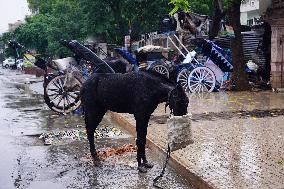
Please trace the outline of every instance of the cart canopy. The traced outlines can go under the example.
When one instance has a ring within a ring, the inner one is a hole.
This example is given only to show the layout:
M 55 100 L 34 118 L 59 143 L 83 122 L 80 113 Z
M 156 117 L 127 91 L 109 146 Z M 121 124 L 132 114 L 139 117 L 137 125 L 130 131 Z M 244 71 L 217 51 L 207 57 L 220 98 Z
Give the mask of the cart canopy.
M 115 48 L 114 50 L 131 64 L 136 65 L 138 65 L 138 62 L 130 52 L 122 48 Z
M 213 42 L 209 40 L 204 40 L 201 47 L 202 49 L 202 53 L 206 56 L 211 59 L 213 63 L 214 63 L 224 72 L 232 72 L 233 70 L 232 60 L 231 56 L 227 53 L 226 54 L 225 50 L 220 47 Z

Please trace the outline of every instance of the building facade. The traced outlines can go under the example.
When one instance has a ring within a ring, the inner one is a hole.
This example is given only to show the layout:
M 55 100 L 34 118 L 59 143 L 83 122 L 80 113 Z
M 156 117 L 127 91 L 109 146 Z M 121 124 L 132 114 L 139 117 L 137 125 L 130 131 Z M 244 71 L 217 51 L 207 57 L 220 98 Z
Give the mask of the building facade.
M 243 25 L 247 25 L 251 26 L 256 24 L 258 19 L 259 19 L 261 14 L 260 13 L 260 1 L 258 0 L 247 0 L 243 3 L 242 3 L 240 11 L 241 11 L 241 24 Z
M 8 26 L 8 31 L 11 32 L 13 31 L 23 24 L 24 24 L 24 21 L 20 20 L 17 21 L 13 23 L 9 23 Z
M 241 23 L 245 25 L 254 25 L 256 20 L 261 17 L 270 25 L 271 29 L 271 75 L 270 80 L 273 88 L 284 88 L 284 0 L 246 0 L 241 7 Z
M 266 9 L 264 17 L 266 21 L 270 24 L 272 33 L 271 36 L 271 83 L 273 88 L 284 88 L 284 0 L 270 0 L 270 2 L 265 0 L 263 0 L 263 2 L 268 8 Z M 265 9 L 265 7 L 262 8 Z

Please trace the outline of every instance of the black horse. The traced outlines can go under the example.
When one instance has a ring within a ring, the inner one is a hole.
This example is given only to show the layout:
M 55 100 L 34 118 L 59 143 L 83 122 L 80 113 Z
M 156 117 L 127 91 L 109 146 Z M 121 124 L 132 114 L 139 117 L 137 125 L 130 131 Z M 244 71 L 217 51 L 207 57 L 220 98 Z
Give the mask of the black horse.
M 127 113 L 134 114 L 136 121 L 137 138 L 136 143 L 138 148 L 137 152 L 138 170 L 141 172 L 147 172 L 147 168 L 154 167 L 146 160 L 145 149 L 146 139 L 148 123 L 151 115 L 157 107 L 159 103 L 166 102 L 166 106 L 168 105 L 171 111 L 174 115 L 179 116 L 187 114 L 188 99 L 183 89 L 179 84 L 175 84 L 167 78 L 155 72 L 145 71 L 140 71 L 123 74 L 95 74 L 88 79 L 83 85 L 81 92 L 81 98 L 85 113 L 85 119 L 87 134 L 90 146 L 90 152 L 95 161 L 99 161 L 94 144 L 94 132 L 105 114 L 108 110 L 120 113 Z

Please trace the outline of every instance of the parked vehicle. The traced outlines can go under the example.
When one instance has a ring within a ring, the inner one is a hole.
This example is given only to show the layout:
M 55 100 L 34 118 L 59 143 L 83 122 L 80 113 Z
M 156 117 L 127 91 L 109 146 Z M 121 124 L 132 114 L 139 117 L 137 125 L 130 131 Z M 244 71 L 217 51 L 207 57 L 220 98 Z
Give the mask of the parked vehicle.
M 63 40 L 59 42 L 64 46 L 71 50 L 75 54 L 77 59 L 70 57 L 65 58 L 61 59 L 53 60 L 49 63 L 49 66 L 58 71 L 60 74 L 54 77 L 51 81 L 47 83 L 46 87 L 44 88 L 45 100 L 49 107 L 54 111 L 61 113 L 68 113 L 73 111 L 77 109 L 81 105 L 80 94 L 80 90 L 84 81 L 94 72 L 107 72 L 114 73 L 113 69 L 104 61 L 98 57 L 95 53 L 75 40 L 69 41 Z
M 34 64 L 41 69 L 44 70 L 44 78 L 43 87 L 46 88 L 49 82 L 54 78 L 60 74 L 60 73 L 57 72 L 53 73 L 49 73 L 47 72 L 47 68 L 50 67 L 48 61 L 47 61 L 43 59 L 37 55 L 32 54 L 29 50 L 25 49 L 26 48 L 15 41 L 9 41 L 8 45 L 9 47 L 10 48 L 14 50 L 16 55 L 16 59 L 20 60 L 19 57 L 19 53 L 18 53 L 20 49 L 24 50 L 25 52 L 24 57 L 27 55 L 32 56 L 35 58 L 35 62 Z M 50 101 L 46 94 L 44 94 L 44 98 L 45 102 L 48 106 L 51 110 L 52 108 L 52 107 L 49 102 L 51 102 Z M 20 66 L 22 64 L 21 62 Z M 55 109 L 54 111 L 56 111 Z
M 23 70 L 24 66 L 24 62 L 26 62 L 22 59 L 18 59 L 20 60 L 17 60 L 17 69 Z
M 7 69 L 10 68 L 22 68 L 23 66 L 24 60 L 22 59 L 17 59 L 17 63 L 15 65 L 15 59 L 13 58 L 7 58 L 9 59 L 5 59 L 3 62 L 2 66 Z
M 55 60 L 47 61 L 43 59 L 38 56 L 31 53 L 21 45 L 15 41 L 9 41 L 9 47 L 13 49 L 17 52 L 22 48 L 27 53 L 23 56 L 27 58 L 27 54 L 35 57 L 35 65 L 45 71 L 43 87 L 44 87 L 44 98 L 45 102 L 51 110 L 56 112 L 65 114 L 73 111 L 77 109 L 81 105 L 80 94 L 80 89 L 84 80 L 89 77 L 92 72 L 114 72 L 112 68 L 104 61 L 89 49 L 76 41 L 61 41 L 60 43 L 71 50 L 76 55 L 76 59 L 73 57 L 69 57 Z M 46 68 L 50 68 L 55 71 L 52 73 L 48 73 Z
M 176 41 L 180 44 L 178 46 L 171 38 L 172 33 L 169 34 L 166 34 L 168 38 L 177 49 L 179 51 L 181 58 L 176 61 L 169 61 L 161 54 L 167 50 L 163 47 L 155 46 L 145 46 L 138 49 L 135 58 L 127 51 L 119 48 L 115 49 L 121 56 L 136 67 L 140 69 L 152 70 L 157 72 L 181 84 L 186 92 L 200 93 L 198 92 L 212 92 L 215 88 L 216 81 L 215 76 L 211 69 L 210 69 L 196 59 L 196 51 L 189 51 L 182 43 L 174 33 L 173 35 Z M 181 48 L 177 47 L 181 45 Z M 182 52 L 185 51 L 186 53 Z
M 2 66 L 7 69 L 14 65 L 15 63 L 15 59 L 11 58 L 7 58 L 9 59 L 6 59 L 3 61 L 3 65 Z

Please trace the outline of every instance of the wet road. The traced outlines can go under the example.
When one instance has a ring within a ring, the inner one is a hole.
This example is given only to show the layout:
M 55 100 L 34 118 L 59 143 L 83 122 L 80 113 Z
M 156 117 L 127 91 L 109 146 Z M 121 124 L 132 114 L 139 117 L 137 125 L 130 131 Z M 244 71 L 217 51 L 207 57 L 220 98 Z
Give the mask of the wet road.
M 0 78 L 0 147 L 1 151 L 0 160 L 0 189 L 21 188 L 40 189 L 49 188 L 57 189 L 68 188 L 135 188 L 139 189 L 148 188 L 152 188 L 152 181 L 160 172 L 162 165 L 162 160 L 150 151 L 147 151 L 150 160 L 156 163 L 155 167 L 146 174 L 139 174 L 136 168 L 135 153 L 127 153 L 123 155 L 111 157 L 104 161 L 102 167 L 94 167 L 89 157 L 86 138 L 71 139 L 59 141 L 50 145 L 44 145 L 44 142 L 38 137 L 43 133 L 56 132 L 64 130 L 84 130 L 82 117 L 78 116 L 56 116 L 45 106 L 41 96 L 32 94 L 18 88 L 5 77 L 12 76 L 17 72 L 8 72 L 8 70 L 0 70 L 3 74 Z M 100 127 L 106 127 L 111 126 L 117 128 L 122 131 L 122 135 L 97 139 L 98 148 L 113 147 L 117 147 L 129 143 L 135 144 L 135 138 L 122 129 L 117 126 L 112 124 L 106 117 Z M 159 184 L 165 188 L 190 188 L 184 180 L 179 177 L 170 167 Z

